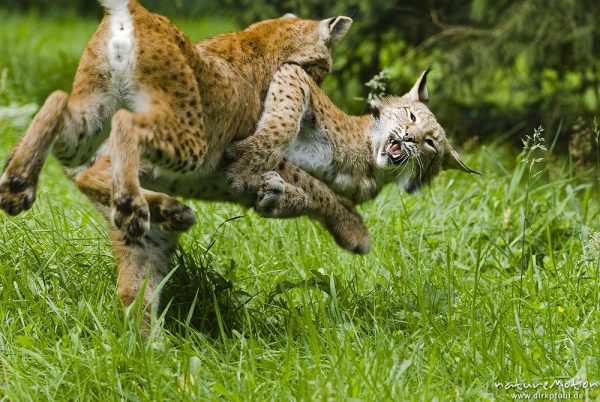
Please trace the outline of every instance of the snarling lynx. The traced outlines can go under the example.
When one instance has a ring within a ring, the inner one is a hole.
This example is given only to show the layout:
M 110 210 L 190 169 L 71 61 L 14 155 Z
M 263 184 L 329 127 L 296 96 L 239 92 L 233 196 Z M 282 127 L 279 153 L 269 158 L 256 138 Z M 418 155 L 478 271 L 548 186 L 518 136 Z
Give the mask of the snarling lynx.
M 177 231 L 187 230 L 195 221 L 193 211 L 164 194 L 141 189 L 139 164 L 143 161 L 141 181 L 158 179 L 159 184 L 175 194 L 181 176 L 194 184 L 217 170 L 227 144 L 253 134 L 262 111 L 265 97 L 274 74 L 285 62 L 298 65 L 319 83 L 331 69 L 331 47 L 341 40 L 351 26 L 352 20 L 343 16 L 317 21 L 299 19 L 292 15 L 257 23 L 243 31 L 222 35 L 194 44 L 165 17 L 151 13 L 134 0 L 99 0 L 106 8 L 105 16 L 82 55 L 70 95 L 57 90 L 47 100 L 11 153 L 0 179 L 0 208 L 13 215 L 31 207 L 35 199 L 39 174 L 50 151 L 67 168 L 81 190 L 98 204 L 100 210 L 115 225 L 110 227 L 112 241 L 119 264 L 119 295 L 128 304 L 137 296 L 144 282 L 148 280 L 144 300 L 148 304 L 152 293 L 168 269 L 170 258 L 177 242 Z M 110 136 L 105 129 L 110 121 Z
M 426 81 L 428 71 L 423 72 L 410 91 L 402 97 L 388 97 L 373 105 L 372 115 L 350 116 L 339 110 L 308 75 L 297 65 L 284 65 L 277 73 L 268 94 L 263 115 L 255 134 L 230 146 L 229 155 L 234 160 L 227 172 L 233 191 L 239 194 L 259 192 L 255 210 L 264 216 L 285 217 L 319 214 L 319 211 L 329 211 L 328 218 L 324 223 L 342 246 L 359 253 L 367 252 L 370 246 L 367 233 L 358 233 L 352 238 L 347 232 L 357 226 L 350 215 L 336 205 L 327 188 L 290 171 L 295 169 L 290 163 L 307 172 L 340 194 L 358 203 L 374 198 L 387 183 L 399 182 L 410 193 L 429 183 L 443 169 L 457 169 L 470 173 L 479 173 L 465 165 L 447 140 L 443 129 L 427 106 L 428 96 Z M 294 82 L 292 86 L 281 87 L 280 82 Z

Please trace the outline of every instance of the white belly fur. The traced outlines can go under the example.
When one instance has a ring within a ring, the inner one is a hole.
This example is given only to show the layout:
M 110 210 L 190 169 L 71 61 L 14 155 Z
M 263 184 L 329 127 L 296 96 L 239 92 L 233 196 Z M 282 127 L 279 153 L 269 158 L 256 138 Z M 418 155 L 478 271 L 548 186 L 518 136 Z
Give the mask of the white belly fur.
M 333 159 L 333 147 L 326 131 L 319 127 L 313 128 L 310 123 L 303 120 L 300 132 L 290 147 L 286 152 L 285 157 L 289 162 L 319 178 L 324 178 L 330 170 Z
M 112 11 L 109 19 L 110 25 L 110 37 L 107 44 L 108 55 L 111 72 L 111 79 L 116 86 L 127 86 L 131 84 L 135 59 L 135 47 L 134 28 L 132 18 L 127 7 L 123 7 Z
M 115 109 L 119 107 L 126 107 L 131 110 L 137 112 L 147 112 L 150 108 L 150 98 L 134 81 L 134 72 L 136 67 L 137 55 L 133 20 L 125 1 L 123 6 L 112 9 L 109 21 L 110 31 L 110 35 L 107 44 L 107 52 L 109 64 L 111 81 L 111 91 L 119 104 L 115 105 Z

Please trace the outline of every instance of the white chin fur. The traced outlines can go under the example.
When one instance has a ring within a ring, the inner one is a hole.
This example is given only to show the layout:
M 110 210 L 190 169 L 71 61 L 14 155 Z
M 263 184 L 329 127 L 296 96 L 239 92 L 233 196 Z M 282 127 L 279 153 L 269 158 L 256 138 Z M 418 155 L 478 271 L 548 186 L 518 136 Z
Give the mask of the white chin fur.
M 383 154 L 382 155 L 383 150 L 380 150 L 377 155 L 376 159 L 376 163 L 380 168 L 384 168 L 389 166 L 388 159 L 387 155 Z

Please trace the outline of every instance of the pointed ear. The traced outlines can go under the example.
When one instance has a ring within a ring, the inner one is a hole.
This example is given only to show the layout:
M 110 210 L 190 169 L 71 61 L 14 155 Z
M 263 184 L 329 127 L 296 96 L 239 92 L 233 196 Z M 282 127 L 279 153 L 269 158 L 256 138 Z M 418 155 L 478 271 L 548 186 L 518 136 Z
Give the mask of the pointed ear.
M 447 146 L 443 163 L 443 169 L 445 170 L 452 169 L 459 170 L 464 172 L 473 174 L 482 175 L 482 173 L 476 170 L 469 168 L 460 158 L 457 152 L 448 144 Z
M 350 28 L 353 22 L 351 18 L 344 16 L 339 16 L 320 21 L 321 31 L 324 36 L 324 38 L 329 46 L 334 46 L 338 44 L 345 36 Z
M 408 94 L 409 101 L 414 102 L 421 102 L 427 104 L 429 100 L 429 96 L 427 87 L 426 82 L 428 73 L 430 72 L 430 68 L 427 68 L 420 76 Z

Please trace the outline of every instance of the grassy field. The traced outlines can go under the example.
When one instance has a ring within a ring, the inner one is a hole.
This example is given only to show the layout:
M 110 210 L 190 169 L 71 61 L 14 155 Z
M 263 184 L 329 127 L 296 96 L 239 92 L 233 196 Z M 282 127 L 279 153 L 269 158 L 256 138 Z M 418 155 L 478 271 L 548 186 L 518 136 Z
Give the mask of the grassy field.
M 323 229 L 308 220 L 270 221 L 233 205 L 192 202 L 200 222 L 183 239 L 173 265 L 173 275 L 165 286 L 161 342 L 142 342 L 131 315 L 120 307 L 115 291 L 115 266 L 107 240 L 105 223 L 51 158 L 42 174 L 38 198 L 33 210 L 12 219 L 0 213 L 0 395 L 9 400 L 368 400 L 505 400 L 519 394 L 534 396 L 535 390 L 502 389 L 505 383 L 549 384 L 544 393 L 568 393 L 600 401 L 600 205 L 594 183 L 598 168 L 577 177 L 570 161 L 539 150 L 519 153 L 495 143 L 464 153 L 470 165 L 485 172 L 483 178 L 445 172 L 431 188 L 413 196 L 391 187 L 375 201 L 360 207 L 372 232 L 373 252 L 362 258 L 340 250 Z M 69 89 L 77 59 L 96 22 L 68 17 L 46 21 L 34 16 L 17 17 L 0 13 L 0 158 L 2 162 L 46 95 L 55 88 Z M 185 21 L 180 25 L 195 39 L 232 28 L 227 22 Z M 598 383 L 598 387 L 587 390 L 553 385 L 573 379 Z M 534 134 L 532 126 L 521 135 Z

